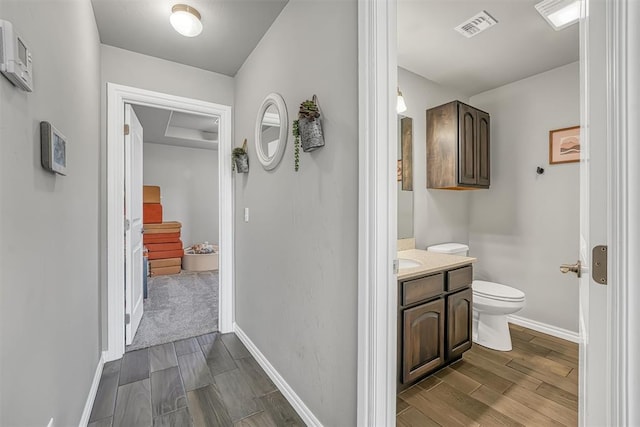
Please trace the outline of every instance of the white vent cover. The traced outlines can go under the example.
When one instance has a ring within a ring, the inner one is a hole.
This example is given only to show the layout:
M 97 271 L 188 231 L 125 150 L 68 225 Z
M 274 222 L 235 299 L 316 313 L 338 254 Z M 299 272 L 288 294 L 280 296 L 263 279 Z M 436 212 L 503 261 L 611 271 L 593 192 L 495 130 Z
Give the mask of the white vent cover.
M 499 22 L 495 19 L 484 10 L 469 19 L 454 29 L 463 35 L 468 38 L 470 38 L 491 27 L 497 24 Z

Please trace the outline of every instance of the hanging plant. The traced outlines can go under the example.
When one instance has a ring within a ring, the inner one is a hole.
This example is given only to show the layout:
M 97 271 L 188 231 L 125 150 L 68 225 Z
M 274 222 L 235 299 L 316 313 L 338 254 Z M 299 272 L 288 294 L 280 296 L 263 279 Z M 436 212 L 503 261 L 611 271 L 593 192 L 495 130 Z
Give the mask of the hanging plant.
M 292 130 L 294 138 L 294 169 L 296 172 L 299 171 L 299 165 L 300 143 L 299 120 L 294 120 L 292 126 Z
M 242 147 L 237 147 L 233 149 L 232 154 L 232 169 L 240 173 L 248 173 L 249 169 L 249 165 L 247 149 L 247 140 L 245 139 L 243 143 Z
M 321 115 L 316 94 L 315 94 L 311 100 L 307 100 L 301 103 L 298 115 L 298 131 L 303 151 L 308 152 L 313 151 L 324 146 L 324 140 L 321 122 Z

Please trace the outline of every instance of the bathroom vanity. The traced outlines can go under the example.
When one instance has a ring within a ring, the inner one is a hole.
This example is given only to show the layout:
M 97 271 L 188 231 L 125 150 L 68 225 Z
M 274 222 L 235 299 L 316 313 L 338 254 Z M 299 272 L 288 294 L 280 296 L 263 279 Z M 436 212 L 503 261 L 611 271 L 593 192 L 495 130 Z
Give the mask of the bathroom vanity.
M 472 346 L 472 264 L 476 258 L 433 253 L 421 250 L 412 249 L 398 252 L 399 259 L 407 267 L 399 269 L 398 280 L 398 378 L 397 390 L 401 391 L 439 369 L 460 358 Z

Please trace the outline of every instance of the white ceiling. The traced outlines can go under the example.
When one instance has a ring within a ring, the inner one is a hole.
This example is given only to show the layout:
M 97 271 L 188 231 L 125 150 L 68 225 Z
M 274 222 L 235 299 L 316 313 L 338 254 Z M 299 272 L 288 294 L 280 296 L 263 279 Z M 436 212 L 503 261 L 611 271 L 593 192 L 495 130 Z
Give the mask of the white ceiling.
M 442 85 L 452 87 L 470 96 L 579 60 L 579 39 L 578 24 L 559 31 L 554 31 L 533 6 L 541 0 L 398 0 L 398 65 L 406 69 Z M 486 11 L 497 20 L 498 24 L 471 38 L 466 38 L 453 29 L 482 10 Z
M 171 111 L 147 106 L 134 105 L 133 108 L 143 128 L 143 139 L 145 143 L 152 143 L 186 147 L 217 150 L 218 146 L 218 128 L 219 118 L 210 116 Z
M 101 43 L 231 76 L 235 75 L 238 70 L 285 6 L 289 0 L 91 0 L 100 36 Z M 198 37 L 188 38 L 179 34 L 170 26 L 169 19 L 172 6 L 178 3 L 186 3 L 200 11 L 204 30 Z

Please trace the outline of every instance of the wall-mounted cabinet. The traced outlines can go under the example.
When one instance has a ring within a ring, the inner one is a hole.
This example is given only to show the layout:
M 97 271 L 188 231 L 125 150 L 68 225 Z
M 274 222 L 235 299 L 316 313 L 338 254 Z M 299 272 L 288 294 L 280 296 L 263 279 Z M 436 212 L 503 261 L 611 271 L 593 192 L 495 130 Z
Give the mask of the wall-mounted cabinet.
M 490 188 L 490 114 L 458 101 L 454 101 L 443 105 L 429 109 L 426 113 L 427 133 L 427 188 L 460 190 L 471 189 Z

